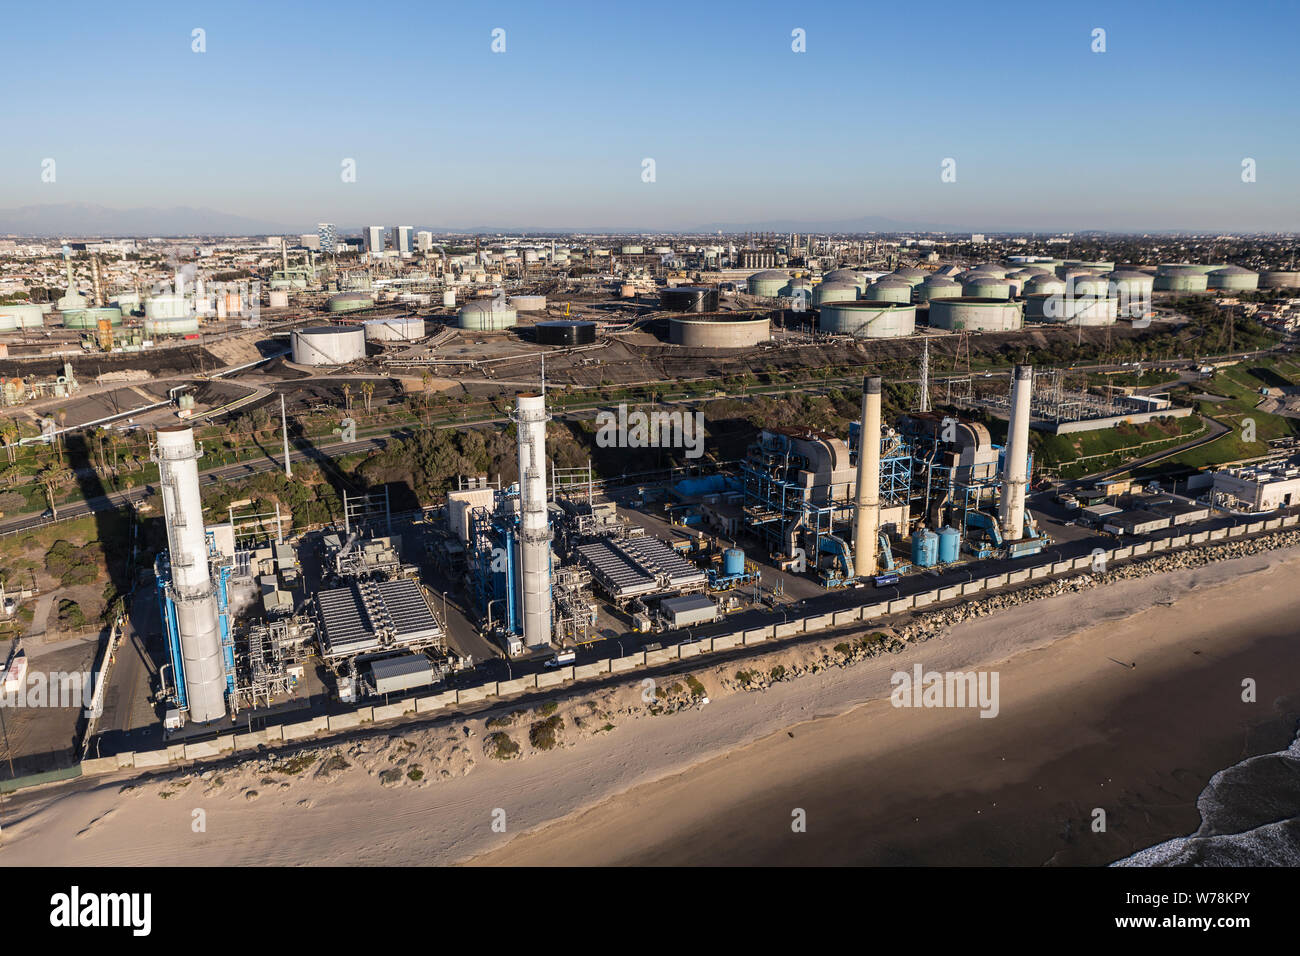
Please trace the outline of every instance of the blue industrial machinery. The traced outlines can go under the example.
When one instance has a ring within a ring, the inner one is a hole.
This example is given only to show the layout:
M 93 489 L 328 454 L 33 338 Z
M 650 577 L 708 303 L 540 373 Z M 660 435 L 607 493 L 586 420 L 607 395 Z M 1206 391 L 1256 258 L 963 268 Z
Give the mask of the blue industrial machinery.
M 175 605 L 171 592 L 172 580 L 169 553 L 163 552 L 155 559 L 155 575 L 162 623 L 172 670 L 172 695 L 181 711 L 188 709 L 184 662 Z M 218 619 L 228 706 L 234 709 L 236 702 L 236 664 L 232 618 L 229 605 L 229 580 L 234 568 L 233 563 L 222 563 L 217 566 L 216 587 Z M 223 559 L 216 550 L 212 533 L 207 534 L 210 558 L 214 563 Z
M 834 562 L 832 567 L 821 570 L 820 576 L 823 586 L 829 588 L 845 586 L 853 582 L 855 575 L 853 558 L 848 544 L 841 538 L 831 533 L 821 537 L 818 542 L 819 554 L 823 553 L 832 555 Z
M 743 550 L 738 548 L 730 548 L 723 551 L 721 568 L 711 567 L 707 570 L 709 590 L 725 590 L 759 581 L 761 577 L 760 569 L 752 562 L 747 561 Z
M 472 508 L 469 515 L 469 554 L 467 559 L 470 581 L 469 592 L 475 603 L 475 608 L 480 618 L 491 621 L 494 627 L 510 634 L 522 634 L 523 623 L 519 605 L 516 556 L 519 530 L 518 514 L 514 504 L 518 497 L 517 486 L 505 491 L 496 491 L 493 507 Z

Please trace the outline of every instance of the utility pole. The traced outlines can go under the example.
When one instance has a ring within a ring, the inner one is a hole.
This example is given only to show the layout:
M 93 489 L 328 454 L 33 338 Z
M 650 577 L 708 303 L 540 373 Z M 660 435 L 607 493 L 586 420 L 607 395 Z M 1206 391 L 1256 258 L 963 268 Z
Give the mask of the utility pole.
M 287 420 L 284 393 L 282 391 L 280 395 L 281 402 L 282 424 L 282 428 L 284 444 L 284 463 L 286 478 L 292 479 L 290 458 L 289 439 L 287 428 Z

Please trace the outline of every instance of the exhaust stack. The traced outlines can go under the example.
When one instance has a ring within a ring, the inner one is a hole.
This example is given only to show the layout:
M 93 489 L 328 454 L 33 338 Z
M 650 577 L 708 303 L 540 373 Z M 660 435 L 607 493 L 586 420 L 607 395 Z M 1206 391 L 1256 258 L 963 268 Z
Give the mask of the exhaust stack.
M 524 642 L 527 647 L 548 646 L 552 641 L 551 619 L 552 609 L 550 554 L 551 535 L 547 505 L 545 445 L 545 424 L 549 417 L 543 394 L 519 394 L 513 418 L 516 423 L 519 459 L 520 511 L 520 552 L 519 567 L 523 608 Z
M 1013 376 L 1007 443 L 1005 451 L 1003 479 L 1000 503 L 1000 522 L 1003 539 L 1017 542 L 1024 537 L 1025 506 L 1028 478 L 1029 431 L 1033 373 L 1030 365 L 1016 365 Z
M 854 543 L 854 566 L 859 577 L 874 575 L 877 568 L 877 557 L 879 517 L 880 453 L 881 429 L 881 377 L 864 378 L 859 444 Z
M 216 588 L 210 570 L 197 467 L 198 455 L 191 426 L 170 426 L 157 429 L 153 458 L 158 464 L 168 540 L 171 581 L 169 589 L 175 608 L 189 720 L 198 723 L 210 722 L 226 715 L 226 681 L 218 619 Z

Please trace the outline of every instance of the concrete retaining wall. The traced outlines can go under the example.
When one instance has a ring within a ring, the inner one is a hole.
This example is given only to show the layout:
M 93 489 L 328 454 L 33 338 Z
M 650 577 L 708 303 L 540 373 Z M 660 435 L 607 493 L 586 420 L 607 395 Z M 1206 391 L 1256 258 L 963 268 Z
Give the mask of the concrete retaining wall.
M 805 631 L 812 631 L 824 628 L 831 625 L 832 619 L 832 615 L 826 614 L 821 615 L 817 615 L 805 618 Z

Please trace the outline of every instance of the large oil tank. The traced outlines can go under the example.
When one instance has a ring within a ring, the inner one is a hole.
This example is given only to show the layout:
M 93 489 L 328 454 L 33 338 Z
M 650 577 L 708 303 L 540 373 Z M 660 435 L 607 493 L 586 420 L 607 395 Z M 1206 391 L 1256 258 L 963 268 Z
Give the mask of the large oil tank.
M 1160 265 L 1153 282 L 1154 291 L 1187 292 L 1205 292 L 1208 286 L 1208 275 L 1195 266 L 1185 265 Z
M 912 537 L 912 563 L 919 567 L 933 567 L 938 561 L 938 550 L 939 542 L 938 535 L 927 528 L 914 533 Z
M 197 315 L 151 318 L 146 316 L 143 325 L 143 330 L 146 337 L 155 338 L 162 336 L 194 334 L 199 328 L 199 320 Z
M 724 575 L 731 576 L 744 574 L 745 568 L 745 554 L 743 550 L 738 548 L 731 548 L 724 551 L 723 564 L 723 569 Z
M 841 302 L 824 305 L 819 311 L 818 327 L 823 331 L 838 334 L 845 334 L 861 338 L 885 338 L 912 335 L 915 331 L 916 306 L 909 304 L 876 301 L 872 302 L 860 300 L 856 302 Z
M 1238 266 L 1229 265 L 1209 273 L 1207 282 L 1208 288 L 1227 291 L 1243 291 L 1254 290 L 1258 288 L 1259 277 L 1256 273 Z
M 1072 297 L 1058 293 L 1048 294 L 1034 293 L 1025 298 L 1025 318 L 1034 321 L 1063 323 L 1078 326 L 1102 326 L 1115 324 L 1119 310 L 1119 299 L 1099 296 Z
M 507 305 L 499 304 L 494 299 L 479 299 L 466 303 L 458 312 L 458 326 L 463 329 L 479 331 L 497 331 L 512 327 L 517 323 L 517 312 Z
M 919 268 L 911 267 L 899 267 L 886 278 L 902 280 L 906 282 L 913 287 L 920 285 L 927 277 L 927 273 Z
M 761 297 L 776 298 L 780 296 L 781 290 L 787 286 L 791 278 L 787 273 L 775 270 L 764 270 L 751 275 L 747 282 L 747 289 L 750 294 Z
M 944 564 L 948 564 L 957 561 L 960 549 L 961 533 L 954 527 L 943 527 L 939 533 L 938 548 L 938 562 Z
M 539 321 L 535 326 L 536 341 L 540 344 L 555 346 L 575 346 L 595 343 L 596 337 L 596 323 L 592 321 L 572 320 Z
M 368 294 L 360 292 L 344 292 L 331 296 L 326 303 L 327 311 L 333 313 L 354 311 L 374 307 L 375 303 L 373 298 Z
M 959 298 L 962 294 L 962 285 L 954 280 L 935 276 L 928 278 L 915 288 L 918 302 L 932 302 L 939 299 Z
M 425 331 L 424 320 L 417 316 L 394 316 L 369 319 L 363 323 L 366 341 L 393 343 L 416 341 L 424 337 Z
M 8 330 L 23 328 L 41 328 L 44 324 L 44 314 L 40 304 L 18 303 L 10 305 L 0 305 L 0 328 Z
M 1284 270 L 1275 270 L 1260 274 L 1259 288 L 1300 288 L 1300 271 Z
M 1023 306 L 1021 302 L 997 298 L 964 296 L 959 298 L 941 299 L 931 301 L 929 321 L 931 327 L 955 331 L 1015 331 L 1023 326 Z
M 859 287 L 851 281 L 835 280 L 831 281 L 823 281 L 812 289 L 812 303 L 814 307 L 819 307 L 825 303 L 830 303 L 856 300 L 859 295 Z
M 517 295 L 509 298 L 509 305 L 518 312 L 544 312 L 547 307 L 547 301 L 545 295 Z
M 770 318 L 764 315 L 724 312 L 698 315 L 686 314 L 669 317 L 669 339 L 672 344 L 700 348 L 739 348 L 750 347 L 766 342 L 770 339 Z
M 169 293 L 160 293 L 145 300 L 144 306 L 146 318 L 158 320 L 171 320 L 183 318 L 192 313 L 189 303 L 183 294 Z
M 1040 274 L 1027 280 L 1022 291 L 1023 295 L 1044 294 L 1057 294 L 1064 293 L 1066 289 L 1065 282 L 1052 274 Z
M 823 274 L 822 283 L 845 282 L 856 286 L 860 292 L 869 284 L 867 279 L 859 272 L 849 269 L 835 269 Z
M 886 277 L 871 284 L 864 292 L 863 298 L 868 301 L 878 301 L 904 303 L 912 302 L 912 286 L 909 282 L 902 279 L 893 279 Z
M 340 366 L 362 359 L 366 356 L 364 327 L 359 326 L 322 326 L 293 330 L 292 335 L 292 361 L 297 364 L 312 366 Z
M 682 313 L 705 313 L 718 311 L 718 289 L 696 286 L 681 286 L 673 288 L 664 288 L 660 294 L 661 308 L 667 311 Z
M 1086 296 L 1097 296 L 1104 297 L 1108 295 L 1110 287 L 1108 281 L 1100 276 L 1091 273 L 1075 275 L 1066 280 L 1066 293 L 1072 293 L 1075 297 Z
M 1011 284 L 1004 278 L 994 276 L 990 274 L 976 274 L 967 278 L 962 285 L 963 297 L 1006 300 L 1011 298 Z

